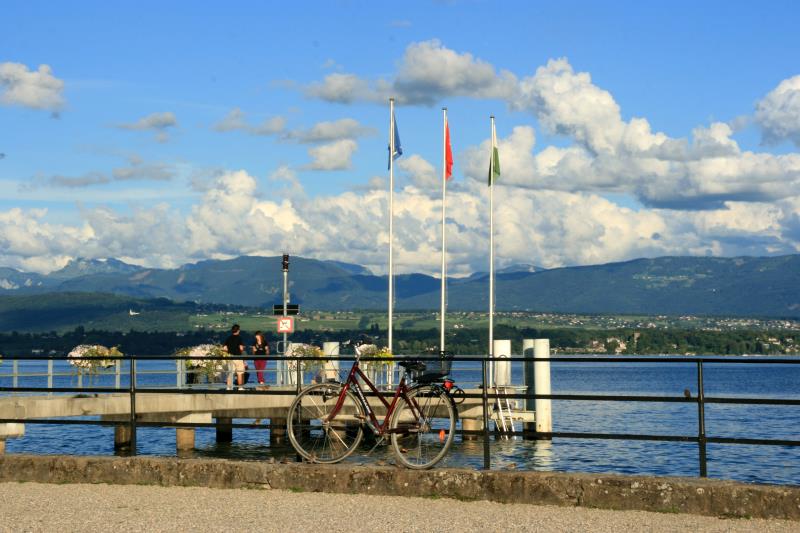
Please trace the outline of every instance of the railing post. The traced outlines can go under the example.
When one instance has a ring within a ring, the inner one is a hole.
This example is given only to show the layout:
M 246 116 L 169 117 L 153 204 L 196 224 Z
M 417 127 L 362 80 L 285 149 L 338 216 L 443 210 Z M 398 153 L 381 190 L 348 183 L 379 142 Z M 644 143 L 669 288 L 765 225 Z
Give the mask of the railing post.
M 704 393 L 703 370 L 702 360 L 697 360 L 697 367 L 698 393 L 698 435 L 699 455 L 700 477 L 707 478 L 707 459 L 705 423 L 704 404 Z
M 130 408 L 130 418 L 129 422 L 130 428 L 130 440 L 131 454 L 135 456 L 137 447 L 136 414 L 136 361 L 134 357 L 130 355 L 129 359 L 130 363 L 129 370 L 130 382 L 129 386 Z
M 177 358 L 176 363 L 176 388 L 180 389 L 182 386 L 182 374 L 183 364 L 182 366 L 183 361 Z
M 18 386 L 19 363 L 19 362 L 16 358 L 15 358 L 12 363 L 12 385 L 15 390 Z
M 115 388 L 117 389 L 121 389 L 121 372 L 122 360 L 118 358 L 115 362 Z
M 487 358 L 483 356 L 482 363 L 482 398 L 483 420 L 483 436 L 484 458 L 484 469 L 488 470 L 491 468 L 490 455 L 489 432 L 488 403 L 488 381 L 489 383 Z

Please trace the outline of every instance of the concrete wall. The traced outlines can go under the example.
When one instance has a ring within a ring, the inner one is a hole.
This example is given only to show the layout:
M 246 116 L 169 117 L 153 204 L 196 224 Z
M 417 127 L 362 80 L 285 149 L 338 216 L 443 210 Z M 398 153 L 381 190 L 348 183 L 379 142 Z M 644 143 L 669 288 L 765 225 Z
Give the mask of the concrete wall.
M 800 520 L 800 487 L 758 485 L 724 481 L 675 478 L 529 472 L 483 471 L 448 469 L 416 471 L 392 467 L 369 467 L 342 465 L 275 464 L 266 462 L 138 457 L 134 458 L 53 456 L 7 455 L 0 458 L 0 481 L 23 481 L 53 483 L 147 484 L 235 488 L 291 489 L 309 491 L 448 497 L 465 500 L 487 500 L 510 503 L 527 503 L 592 507 L 608 509 L 677 512 L 729 517 L 775 518 Z

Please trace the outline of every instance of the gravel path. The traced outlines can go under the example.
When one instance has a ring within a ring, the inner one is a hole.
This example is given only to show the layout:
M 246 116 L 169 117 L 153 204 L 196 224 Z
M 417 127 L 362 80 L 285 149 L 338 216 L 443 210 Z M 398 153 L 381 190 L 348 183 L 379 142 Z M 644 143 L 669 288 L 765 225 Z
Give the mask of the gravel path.
M 349 531 L 424 532 L 480 531 L 669 532 L 701 531 L 718 532 L 800 532 L 800 522 L 769 520 L 732 520 L 690 515 L 666 514 L 637 511 L 609 511 L 593 509 L 458 501 L 454 500 L 317 493 L 299 493 L 277 490 L 213 489 L 193 487 L 129 486 L 113 485 L 61 485 L 26 483 L 0 483 L 0 532 L 34 531 L 85 532 L 156 531 Z

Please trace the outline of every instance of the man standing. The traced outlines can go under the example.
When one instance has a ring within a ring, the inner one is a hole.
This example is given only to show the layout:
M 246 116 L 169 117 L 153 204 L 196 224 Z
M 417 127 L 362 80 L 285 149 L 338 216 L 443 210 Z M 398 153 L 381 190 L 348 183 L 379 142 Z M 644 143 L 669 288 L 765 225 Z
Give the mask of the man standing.
M 228 390 L 232 389 L 233 381 L 232 376 L 235 371 L 239 390 L 243 390 L 244 382 L 245 362 L 241 357 L 245 349 L 240 333 L 240 325 L 234 324 L 231 329 L 231 333 L 225 341 L 224 348 L 231 357 L 240 357 L 231 359 L 228 366 L 229 370 L 227 381 L 227 386 Z

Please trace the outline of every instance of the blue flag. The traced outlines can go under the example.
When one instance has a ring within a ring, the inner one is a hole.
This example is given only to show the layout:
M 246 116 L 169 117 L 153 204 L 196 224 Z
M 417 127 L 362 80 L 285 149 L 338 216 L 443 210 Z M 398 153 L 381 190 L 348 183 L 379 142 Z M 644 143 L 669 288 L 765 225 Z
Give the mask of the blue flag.
M 393 120 L 394 126 L 392 134 L 393 134 L 394 153 L 391 155 L 391 159 L 395 160 L 403 154 L 401 143 L 398 130 L 396 118 L 393 116 Z M 392 145 L 391 140 L 388 149 L 391 150 Z M 390 160 L 387 169 L 392 165 Z

